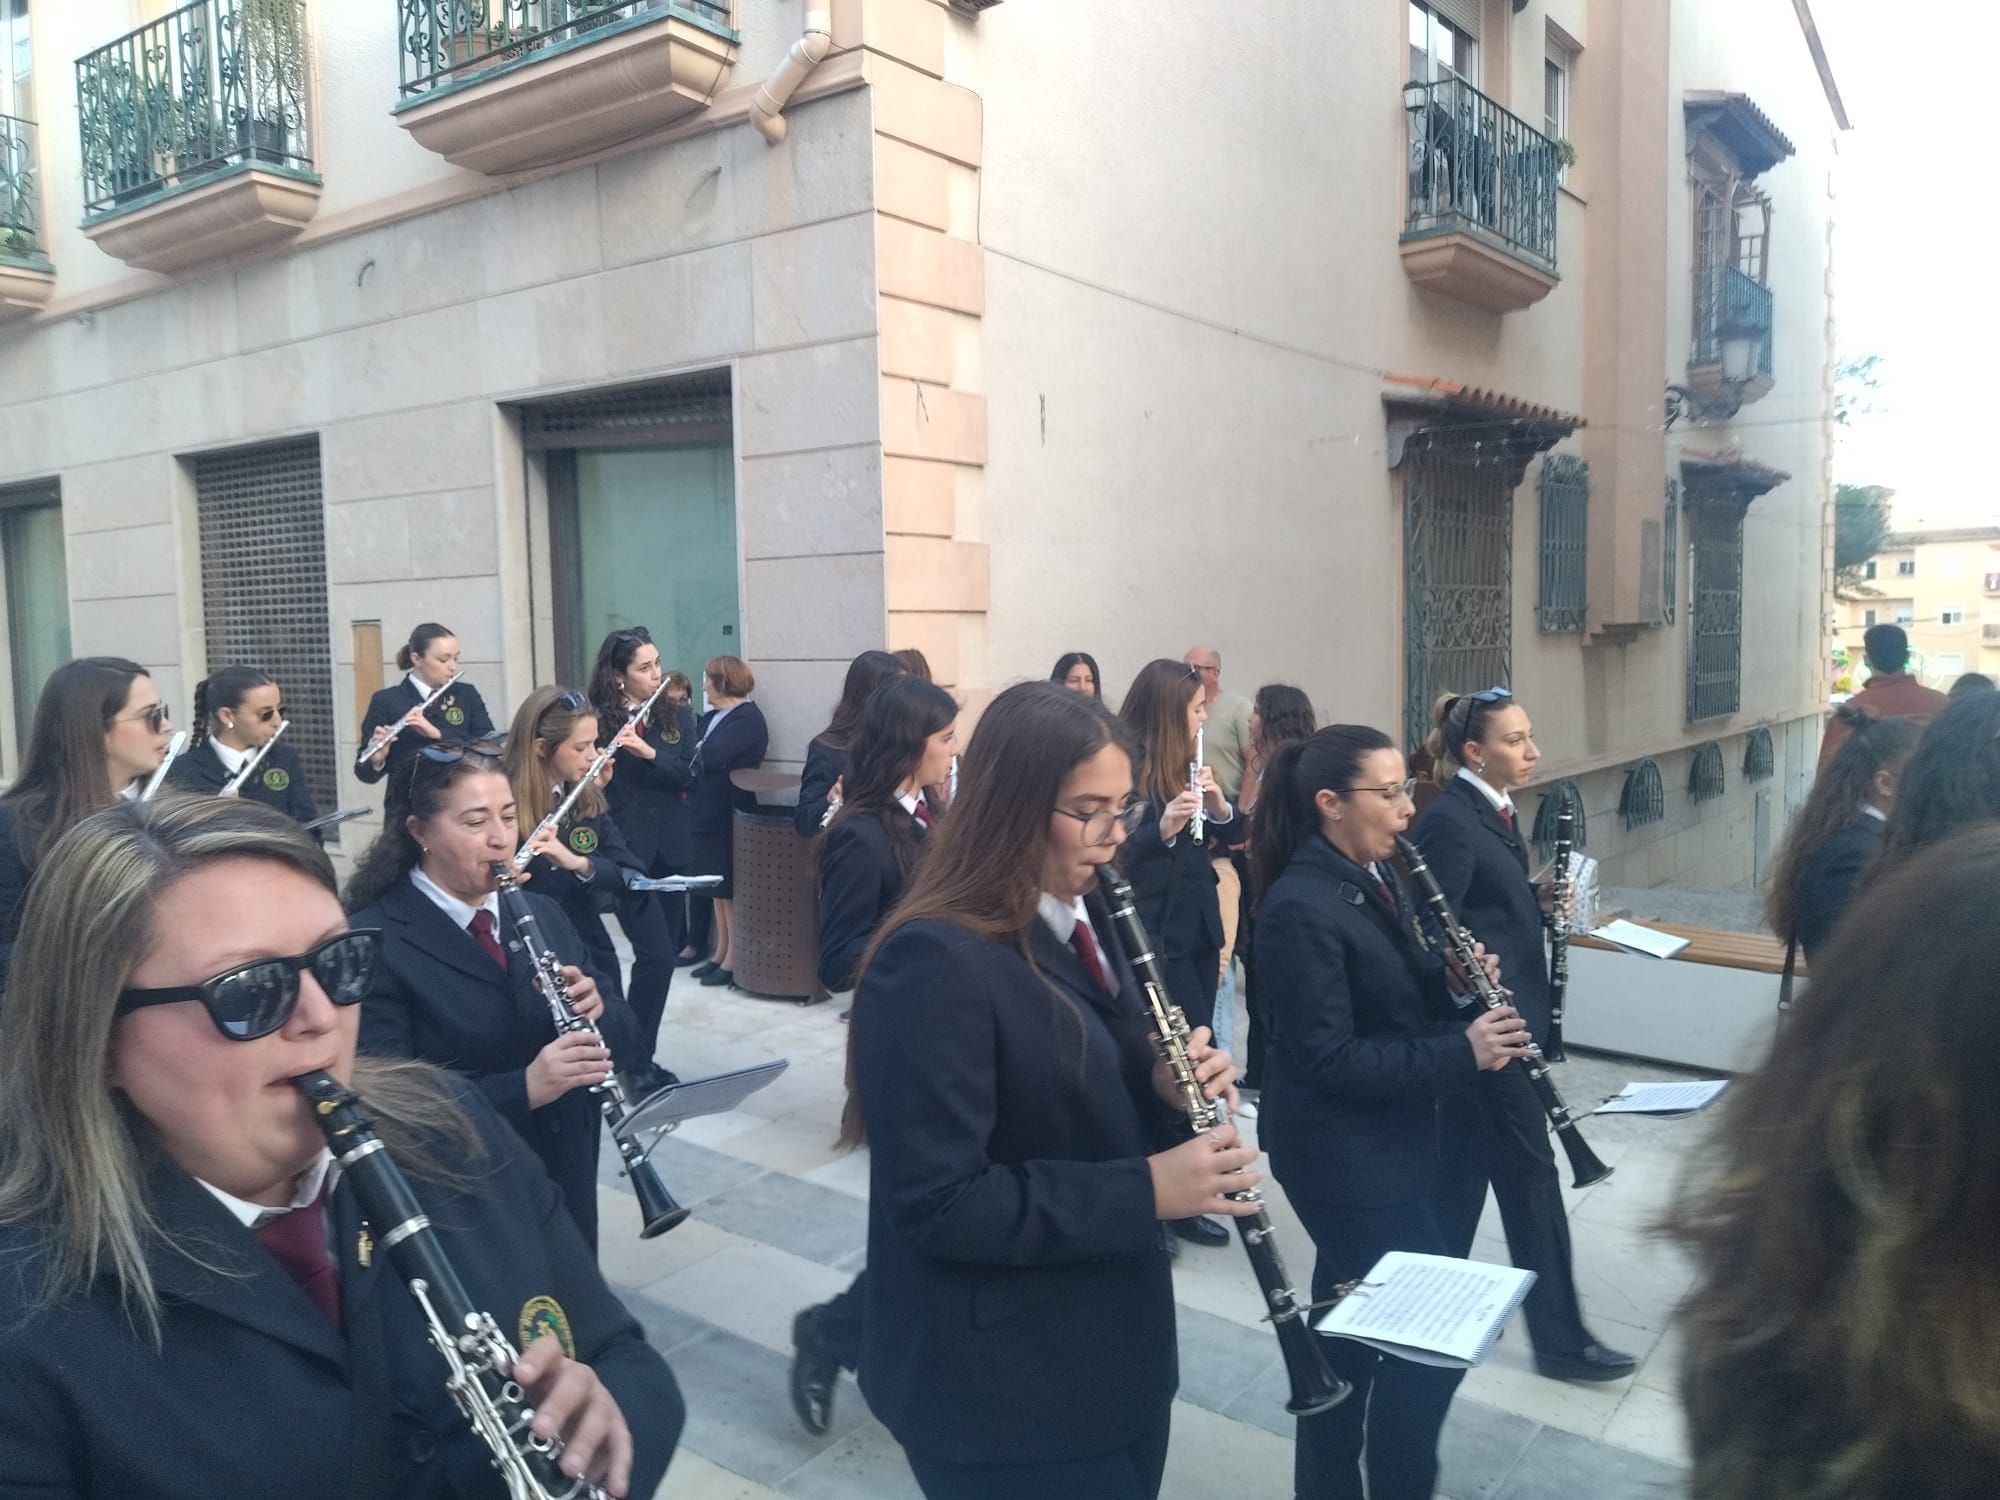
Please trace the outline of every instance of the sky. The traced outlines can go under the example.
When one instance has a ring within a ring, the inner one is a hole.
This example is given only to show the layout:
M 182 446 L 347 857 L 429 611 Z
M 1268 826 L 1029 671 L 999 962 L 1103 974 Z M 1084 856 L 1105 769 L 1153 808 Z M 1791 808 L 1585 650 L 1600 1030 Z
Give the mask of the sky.
M 2000 382 L 2000 234 L 2000 192 L 1995 189 L 1996 134 L 1983 46 L 1972 46 L 1994 26 L 1992 0 L 1933 0 L 1928 6 L 1885 7 L 1876 0 L 1811 0 L 1853 129 L 1840 137 L 1834 215 L 1836 334 L 1841 357 L 1880 356 L 1881 389 L 1841 443 L 1834 468 L 1839 482 L 1887 485 L 1897 491 L 1895 521 L 1898 527 L 2000 524 L 2000 415 L 1994 412 L 1990 389 Z

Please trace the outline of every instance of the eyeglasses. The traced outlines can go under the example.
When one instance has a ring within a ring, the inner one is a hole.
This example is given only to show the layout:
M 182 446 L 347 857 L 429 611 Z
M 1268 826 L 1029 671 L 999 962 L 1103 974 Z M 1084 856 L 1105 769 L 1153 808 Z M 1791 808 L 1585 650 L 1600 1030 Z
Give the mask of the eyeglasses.
M 1363 792 L 1374 792 L 1380 794 L 1385 801 L 1392 803 L 1402 799 L 1413 799 L 1413 792 L 1417 782 L 1414 777 L 1400 783 L 1380 786 L 1365 786 L 1336 789 L 1342 794 L 1355 794 Z
M 1112 842 L 1114 830 L 1121 826 L 1128 835 L 1134 832 L 1143 822 L 1148 812 L 1148 805 L 1143 801 L 1135 800 L 1115 809 L 1100 809 L 1087 813 L 1059 807 L 1055 809 L 1056 813 L 1075 820 L 1083 825 L 1083 841 L 1086 846 L 1100 846 Z
M 201 1003 L 219 1032 L 228 1040 L 249 1041 L 277 1031 L 294 1015 L 299 995 L 301 972 L 309 968 L 332 1004 L 345 1007 L 359 1003 L 368 992 L 380 960 L 380 931 L 375 929 L 358 929 L 338 934 L 304 954 L 258 960 L 227 971 L 196 985 L 160 988 L 128 988 L 120 994 L 115 1011 L 120 1016 L 148 1006 L 195 1001 Z
M 171 718 L 170 711 L 164 701 L 159 701 L 152 705 L 130 714 L 112 716 L 110 723 L 129 721 L 144 721 L 150 733 L 158 733 L 167 727 Z

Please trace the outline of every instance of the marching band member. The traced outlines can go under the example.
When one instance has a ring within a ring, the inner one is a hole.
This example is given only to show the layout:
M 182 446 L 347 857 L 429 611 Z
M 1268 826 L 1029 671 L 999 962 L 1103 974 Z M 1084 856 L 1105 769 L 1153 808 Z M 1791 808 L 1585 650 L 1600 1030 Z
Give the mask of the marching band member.
M 0 1028 L 0 1467 L 7 1493 L 93 1500 L 195 1500 L 221 1494 L 336 1500 L 355 1495 L 503 1500 L 504 1486 L 446 1391 L 446 1368 L 379 1238 L 390 1226 L 368 1224 L 293 1078 L 322 1069 L 359 1092 L 473 1301 L 523 1353 L 513 1372 L 541 1431 L 565 1440 L 565 1460 L 618 1496 L 650 1495 L 665 1471 L 684 1413 L 671 1373 L 605 1284 L 541 1167 L 473 1089 L 423 1064 L 355 1056 L 359 1003 L 380 955 L 373 935 L 347 928 L 326 856 L 293 822 L 247 800 L 181 797 L 107 809 L 74 826 L 43 863 Z
M 1879 856 L 1862 880 L 1869 884 L 1922 849 L 1983 822 L 2000 819 L 2000 694 L 1972 693 L 1949 703 L 1926 727 L 1899 780 Z
M 1258 1126 L 1275 1174 L 1318 1250 L 1311 1286 L 1315 1302 L 1366 1273 L 1388 1250 L 1454 1254 L 1430 1200 L 1441 1152 L 1464 1144 L 1438 1132 L 1437 1100 L 1521 1056 L 1529 1037 L 1512 1007 L 1482 1012 L 1468 1026 L 1454 1016 L 1444 964 L 1429 952 L 1396 872 L 1385 863 L 1413 813 L 1405 760 L 1386 736 L 1371 727 L 1336 724 L 1281 750 L 1266 768 L 1252 831 L 1251 864 L 1259 889 L 1255 943 L 1258 980 L 1272 1023 Z M 1369 1500 L 1429 1500 L 1436 1487 L 1438 1434 L 1463 1371 L 1408 1362 L 1353 1341 L 1330 1339 L 1324 1345 L 1330 1365 L 1355 1388 L 1339 1407 L 1298 1421 L 1294 1484 L 1298 1500 L 1361 1500 L 1364 1440 Z
M 879 925 L 900 898 L 935 820 L 922 789 L 946 778 L 956 747 L 957 705 L 947 692 L 919 678 L 899 676 L 883 684 L 868 701 L 851 738 L 852 755 L 846 777 L 849 789 L 819 851 L 818 978 L 831 994 L 852 991 L 860 961 Z M 810 1432 L 825 1433 L 839 1369 L 859 1366 L 863 1311 L 863 1281 L 860 1277 L 834 1301 L 799 1312 L 795 1320 L 791 1391 L 794 1408 Z
M 406 675 L 402 682 L 383 688 L 372 696 L 359 733 L 362 747 L 373 744 L 378 734 L 400 724 L 404 729 L 358 765 L 356 774 L 363 783 L 373 784 L 407 768 L 409 760 L 426 741 L 476 742 L 494 736 L 495 727 L 476 687 L 460 679 L 424 708 L 424 702 L 459 671 L 460 644 L 456 636 L 442 624 L 427 623 L 417 626 L 406 643 L 397 649 L 396 664 Z
M 809 741 L 801 777 L 799 800 L 794 816 L 795 828 L 801 837 L 814 837 L 820 832 L 847 762 L 852 738 L 866 704 L 880 685 L 905 673 L 903 663 L 886 651 L 868 650 L 852 659 L 845 675 L 841 697 L 825 729 Z
M 602 919 L 605 912 L 615 913 L 635 950 L 665 958 L 664 979 L 671 979 L 672 944 L 654 895 L 625 888 L 626 871 L 639 869 L 597 784 L 583 788 L 564 820 L 543 830 L 541 825 L 586 774 L 598 756 L 599 719 L 582 693 L 553 686 L 536 689 L 515 712 L 503 764 L 516 800 L 516 821 L 536 853 L 526 867 L 536 892 L 557 902 L 584 944 L 591 973 L 600 983 L 608 1001 L 625 1001 L 631 1006 L 635 1045 L 616 1062 L 635 1101 L 678 1079 L 652 1061 L 667 987 L 661 982 L 656 996 L 640 990 L 641 964 L 635 961 L 631 991 L 623 983 L 617 949 Z
M 1552 1005 L 1543 916 L 1551 897 L 1550 883 L 1530 881 L 1529 857 L 1510 792 L 1531 782 L 1540 754 L 1528 715 L 1507 689 L 1495 688 L 1478 693 L 1440 696 L 1433 708 L 1434 727 L 1425 745 L 1444 787 L 1414 822 L 1412 837 L 1462 923 L 1497 959 L 1515 1007 L 1531 1035 L 1549 1031 Z M 1524 1068 L 1509 1068 L 1478 1079 L 1473 1086 L 1440 1100 L 1439 1129 L 1448 1144 L 1434 1196 L 1438 1219 L 1457 1257 L 1469 1255 L 1491 1182 L 1514 1264 L 1536 1273 L 1523 1310 L 1538 1369 L 1544 1376 L 1575 1381 L 1610 1381 L 1634 1372 L 1636 1360 L 1597 1341 L 1583 1324 L 1576 1289 L 1569 1226 L 1545 1111 Z
M 631 1055 L 630 1016 L 622 1003 L 607 1007 L 587 971 L 584 944 L 554 901 L 525 891 L 547 946 L 562 960 L 574 1008 L 600 1025 L 603 1039 L 587 1030 L 558 1033 L 525 953 L 500 922 L 492 865 L 515 853 L 518 835 L 514 794 L 496 756 L 479 747 L 450 748 L 426 744 L 410 759 L 406 783 L 392 785 L 388 818 L 348 885 L 347 900 L 355 926 L 380 929 L 383 954 L 361 1014 L 361 1046 L 370 1053 L 419 1059 L 465 1073 L 541 1158 L 588 1244 L 595 1245 L 600 1109 L 587 1090 L 609 1076 L 612 1054 Z
M 1273 683 L 1262 686 L 1254 697 L 1250 718 L 1250 744 L 1245 756 L 1239 812 L 1253 822 L 1265 767 L 1285 745 L 1311 737 L 1317 726 L 1316 713 L 1306 692 L 1293 686 Z M 1238 1088 L 1246 1095 L 1241 1114 L 1255 1119 L 1258 1105 L 1249 1095 L 1261 1090 L 1269 1022 L 1257 981 L 1254 958 L 1254 903 L 1244 900 L 1237 950 L 1243 969 L 1247 1028 L 1243 1072 Z M 1237 850 L 1245 892 L 1255 886 L 1249 871 L 1248 847 Z
M 685 707 L 676 707 L 662 690 L 661 656 L 645 626 L 611 632 L 600 646 L 590 679 L 589 702 L 595 713 L 600 745 L 617 745 L 605 798 L 635 867 L 643 876 L 660 877 L 686 872 L 694 856 L 687 805 L 695 743 L 693 718 Z M 647 1066 L 686 931 L 683 897 L 637 891 L 621 898 L 617 913 L 634 953 L 630 998 L 648 1046 Z M 653 704 L 646 718 L 627 729 L 628 720 L 651 698 Z
M 252 666 L 236 665 L 221 668 L 196 686 L 193 711 L 195 742 L 168 770 L 166 783 L 199 792 L 219 794 L 257 752 L 276 737 L 285 719 L 279 686 L 269 674 Z M 250 778 L 236 794 L 274 807 L 304 825 L 320 817 L 294 746 L 281 739 L 260 758 Z
M 1042 682 L 1009 687 L 984 710 L 965 758 L 961 794 L 927 849 L 922 872 L 865 956 L 852 1018 L 850 1140 L 866 1134 L 871 1174 L 862 1387 L 872 1409 L 902 1445 L 928 1500 L 1148 1500 L 1158 1492 L 1177 1373 L 1173 1296 L 1160 1220 L 1255 1211 L 1221 1196 L 1259 1180 L 1231 1125 L 1157 1152 L 1162 1132 L 1185 1132 L 1136 990 L 1096 892 L 1096 872 L 1149 810 L 1132 800 L 1134 753 L 1127 730 L 1093 701 Z M 1234 1068 L 1199 1029 L 1189 1051 L 1212 1098 L 1229 1091 Z
M 85 816 L 135 791 L 159 767 L 171 736 L 171 717 L 144 666 L 121 657 L 98 656 L 75 659 L 56 669 L 43 684 L 18 777 L 0 799 L 0 978 L 4 978 L 20 928 L 21 910 L 32 873 L 62 834 Z
M 1084 652 L 1068 652 L 1059 658 L 1050 674 L 1050 681 L 1073 691 L 1095 698 L 1101 697 L 1101 675 L 1094 657 Z
M 1836 708 L 1834 718 L 1845 726 L 1845 741 L 1815 779 L 1806 802 L 1793 819 L 1772 871 L 1765 912 L 1772 931 L 1789 946 L 1796 943 L 1810 966 L 1837 929 L 1880 849 L 1899 781 L 1924 729 L 1916 721 L 1901 717 L 1879 718 L 1849 701 Z
M 737 769 L 753 769 L 762 763 L 768 744 L 768 729 L 760 708 L 749 697 L 756 683 L 749 666 L 736 656 L 712 657 L 704 667 L 704 713 L 699 725 L 695 781 L 689 795 L 689 819 L 695 843 L 695 874 L 722 875 L 722 884 L 711 889 L 710 901 L 713 917 L 713 951 L 709 961 L 689 971 L 706 987 L 720 987 L 733 983 L 733 826 L 735 809 L 755 806 L 755 796 L 734 787 L 730 775 Z

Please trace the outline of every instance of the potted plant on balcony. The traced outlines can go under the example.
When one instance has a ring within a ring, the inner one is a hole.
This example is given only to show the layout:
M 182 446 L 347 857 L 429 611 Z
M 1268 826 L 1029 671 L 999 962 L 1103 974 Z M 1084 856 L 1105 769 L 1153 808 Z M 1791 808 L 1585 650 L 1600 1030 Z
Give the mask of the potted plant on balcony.
M 253 159 L 282 162 L 290 157 L 292 133 L 303 123 L 307 48 L 302 0 L 234 0 L 238 22 L 237 49 L 243 68 L 248 106 L 236 124 L 237 145 L 248 151 Z
M 164 181 L 160 158 L 164 145 L 165 125 L 172 115 L 171 100 L 161 84 L 141 78 L 130 62 L 120 58 L 103 61 L 79 75 L 79 111 L 87 177 L 107 201 L 102 207 L 121 206 L 160 191 Z

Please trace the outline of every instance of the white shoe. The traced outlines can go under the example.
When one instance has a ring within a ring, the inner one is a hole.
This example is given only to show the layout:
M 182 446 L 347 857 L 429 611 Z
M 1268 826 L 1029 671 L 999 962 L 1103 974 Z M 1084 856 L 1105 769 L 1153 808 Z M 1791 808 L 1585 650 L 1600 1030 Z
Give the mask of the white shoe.
M 1258 1105 L 1256 1101 L 1251 1099 L 1245 1099 L 1235 1113 L 1237 1118 L 1254 1119 L 1258 1118 Z

